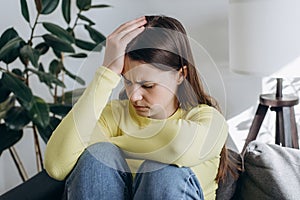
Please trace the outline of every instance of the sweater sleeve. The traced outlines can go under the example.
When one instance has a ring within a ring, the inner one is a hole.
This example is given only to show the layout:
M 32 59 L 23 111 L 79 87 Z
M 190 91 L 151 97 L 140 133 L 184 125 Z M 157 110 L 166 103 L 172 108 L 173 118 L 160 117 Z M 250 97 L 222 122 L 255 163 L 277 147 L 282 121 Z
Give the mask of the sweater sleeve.
M 143 127 L 139 126 L 127 126 L 123 126 L 123 135 L 119 137 L 115 137 L 111 138 L 112 141 L 123 149 L 128 157 L 153 160 L 165 163 L 174 164 L 182 166 L 192 167 L 211 159 L 219 157 L 221 150 L 226 141 L 228 134 L 228 126 L 223 116 L 215 109 L 206 105 L 200 105 L 194 108 L 184 116 L 176 119 L 160 120 L 152 121 Z
M 105 67 L 100 67 L 96 72 L 94 78 L 78 101 L 73 107 L 69 113 L 64 117 L 62 121 L 54 131 L 49 141 L 48 141 L 45 153 L 45 169 L 50 176 L 58 180 L 63 180 L 68 175 L 75 165 L 79 157 L 85 149 L 90 143 L 91 136 L 97 127 L 98 126 L 97 122 L 104 108 L 108 101 L 112 91 L 120 81 L 120 78 L 117 74 Z M 105 134 L 101 139 L 106 140 Z
M 219 158 L 222 149 L 227 139 L 228 135 L 228 126 L 226 121 L 222 114 L 214 108 L 205 105 L 203 108 L 196 108 L 187 118 L 187 120 L 184 120 L 179 127 L 178 134 L 180 144 L 175 145 L 175 150 L 181 152 L 182 152 L 179 157 L 174 163 L 185 166 L 194 166 L 199 164 L 205 161 L 210 160 L 214 158 Z M 187 136 L 182 136 L 185 132 Z M 178 125 L 178 122 L 173 122 Z M 189 137 L 192 140 L 188 140 Z

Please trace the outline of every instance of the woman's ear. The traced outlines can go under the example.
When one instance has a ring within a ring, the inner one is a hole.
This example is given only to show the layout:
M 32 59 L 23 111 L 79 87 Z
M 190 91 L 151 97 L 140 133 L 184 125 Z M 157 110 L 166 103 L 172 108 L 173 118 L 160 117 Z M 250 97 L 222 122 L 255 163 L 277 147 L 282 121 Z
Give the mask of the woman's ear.
M 186 77 L 187 75 L 187 66 L 185 66 L 181 67 L 178 71 L 178 77 L 177 81 L 178 85 L 180 85 Z

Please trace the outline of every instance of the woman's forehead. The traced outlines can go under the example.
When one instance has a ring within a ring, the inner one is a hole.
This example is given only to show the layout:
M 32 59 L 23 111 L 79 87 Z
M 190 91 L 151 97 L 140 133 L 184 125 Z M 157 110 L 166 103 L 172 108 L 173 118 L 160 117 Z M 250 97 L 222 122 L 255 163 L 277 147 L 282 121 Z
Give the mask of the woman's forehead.
M 174 71 L 164 71 L 158 68 L 151 64 L 139 62 L 140 61 L 133 61 L 129 63 L 125 63 L 125 65 L 123 73 L 124 78 L 133 82 L 149 81 L 154 82 L 163 82 L 170 81 L 170 79 L 174 79 Z

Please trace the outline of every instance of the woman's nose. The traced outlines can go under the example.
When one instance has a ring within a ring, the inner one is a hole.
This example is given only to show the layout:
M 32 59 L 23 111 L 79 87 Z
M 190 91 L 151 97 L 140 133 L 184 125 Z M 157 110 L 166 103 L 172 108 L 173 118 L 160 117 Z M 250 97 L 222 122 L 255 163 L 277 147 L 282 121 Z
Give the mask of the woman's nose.
M 132 91 L 130 96 L 130 100 L 134 102 L 137 101 L 142 100 L 143 98 L 141 87 L 135 87 Z

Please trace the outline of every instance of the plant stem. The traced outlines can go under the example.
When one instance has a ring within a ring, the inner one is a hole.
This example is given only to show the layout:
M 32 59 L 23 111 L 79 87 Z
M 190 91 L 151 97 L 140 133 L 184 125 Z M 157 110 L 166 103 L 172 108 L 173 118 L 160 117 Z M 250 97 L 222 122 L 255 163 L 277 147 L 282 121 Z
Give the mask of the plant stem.
M 65 91 L 63 87 L 62 88 L 62 94 L 61 92 L 62 100 L 63 105 L 65 102 Z M 65 72 L 63 71 L 61 77 L 61 81 L 64 82 L 65 78 L 64 80 L 65 76 Z
M 9 149 L 10 155 L 11 155 L 16 166 L 23 182 L 26 182 L 24 181 L 28 180 L 28 176 L 24 167 L 19 157 L 15 148 L 14 147 L 10 147 Z
M 44 35 L 35 35 L 37 36 L 32 36 L 32 39 L 36 38 L 40 38 Z
M 0 71 L 5 72 L 7 71 L 7 67 L 6 69 L 2 67 L 0 67 Z
M 28 45 L 32 46 L 32 40 L 34 37 L 34 33 L 37 23 L 38 25 L 38 20 L 40 15 L 41 14 L 37 13 L 34 23 L 33 27 L 31 29 L 31 33 L 30 37 L 28 41 Z M 24 64 L 25 66 L 26 73 L 25 74 L 25 83 L 28 87 L 29 85 L 29 80 L 28 71 L 26 70 L 28 66 L 28 64 Z
M 21 80 L 25 80 L 24 77 L 18 75 L 9 71 L 9 69 L 5 69 L 2 67 L 0 67 L 0 71 L 5 72 L 11 74 L 11 75 L 16 77 L 17 78 Z
M 72 32 L 78 24 L 77 21 L 78 23 L 79 17 L 79 13 L 80 15 L 82 11 L 80 10 L 77 14 L 77 16 L 74 23 L 73 27 L 71 28 Z
M 33 126 L 32 128 L 33 130 L 34 136 L 34 140 L 35 144 L 34 142 L 36 156 L 37 170 L 40 171 L 43 169 L 43 162 L 42 158 L 41 151 L 39 143 L 38 136 L 36 128 L 36 126 Z
M 38 19 L 40 15 L 41 14 L 37 13 L 33 27 L 31 29 L 31 34 L 30 38 L 28 42 L 29 45 L 32 46 L 32 40 L 34 36 L 34 32 L 37 24 L 38 24 Z

